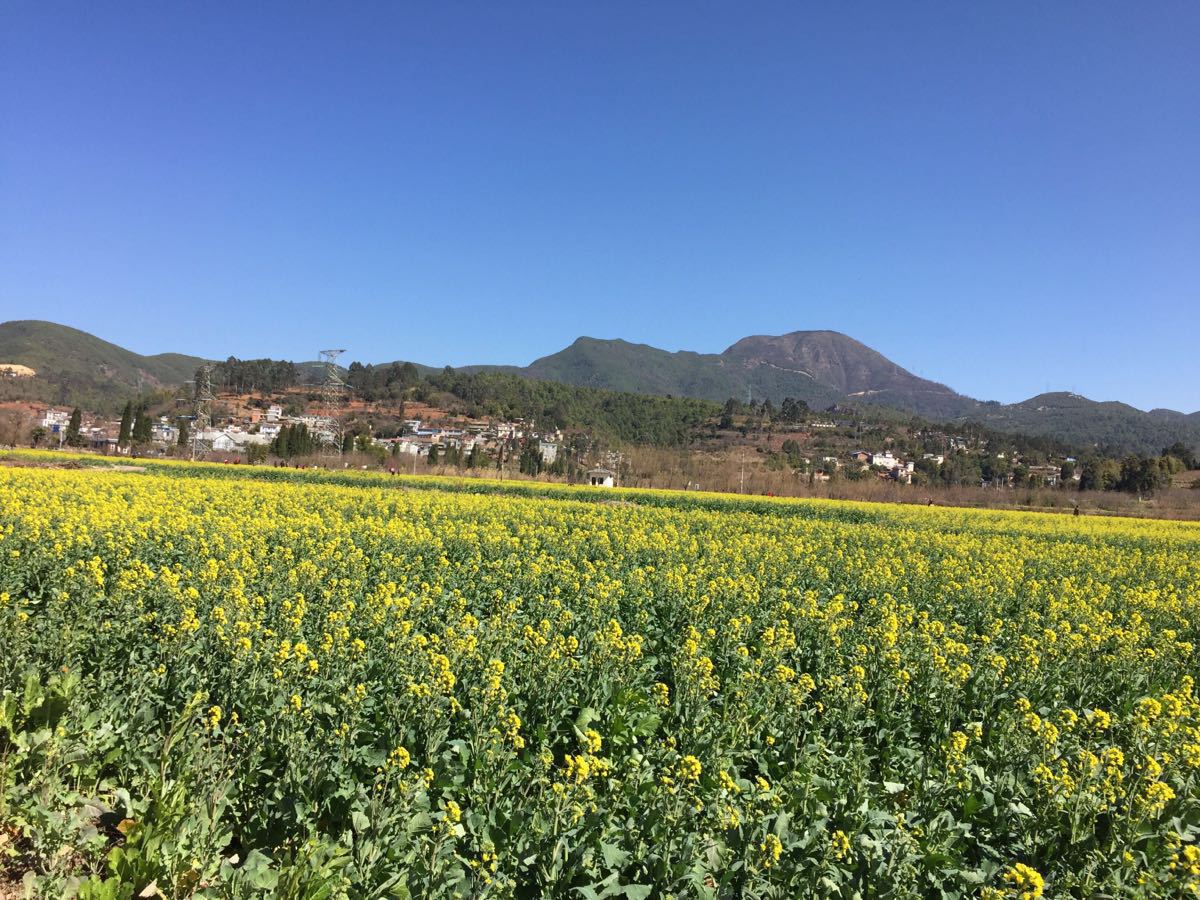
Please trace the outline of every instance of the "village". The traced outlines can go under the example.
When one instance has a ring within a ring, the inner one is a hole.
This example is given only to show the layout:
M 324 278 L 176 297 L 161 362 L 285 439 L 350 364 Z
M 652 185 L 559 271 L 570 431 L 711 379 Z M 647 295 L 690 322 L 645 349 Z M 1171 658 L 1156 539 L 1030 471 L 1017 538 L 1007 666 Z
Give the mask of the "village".
M 657 483 L 650 473 L 629 464 L 639 458 L 610 448 L 597 452 L 588 441 L 557 428 L 541 428 L 533 421 L 471 418 L 431 406 L 410 403 L 410 414 L 395 423 L 394 434 L 375 434 L 370 425 L 369 409 L 360 409 L 350 430 L 343 419 L 291 404 L 222 397 L 224 414 L 213 415 L 211 424 L 194 427 L 196 415 L 150 415 L 141 441 L 122 439 L 122 422 L 109 417 L 81 413 L 76 435 L 70 435 L 73 410 L 55 406 L 36 407 L 32 441 L 35 446 L 84 448 L 108 455 L 173 456 L 237 463 L 313 464 L 366 467 L 413 473 L 432 466 L 499 470 L 554 477 L 608 487 L 629 481 L 647 485 Z M 1081 470 L 1073 456 L 1027 460 L 1012 451 L 990 453 L 985 442 L 947 433 L 914 432 L 908 453 L 892 447 L 896 439 L 879 428 L 882 447 L 847 449 L 849 436 L 862 430 L 830 409 L 833 418 L 813 417 L 810 421 L 755 434 L 743 424 L 739 434 L 719 433 L 698 439 L 698 448 L 731 456 L 733 446 L 741 446 L 739 490 L 745 490 L 745 450 L 752 450 L 751 469 L 787 469 L 811 485 L 840 480 L 874 480 L 903 485 L 936 481 L 948 458 L 973 458 L 980 463 L 977 487 L 1031 486 L 1053 488 L 1078 485 Z M 298 428 L 308 434 L 313 453 L 286 443 Z M 939 444 L 938 452 L 912 452 L 912 447 Z M 682 486 L 703 490 L 700 482 L 691 480 Z
M 303 428 L 311 438 L 318 457 L 339 457 L 339 465 L 349 466 L 352 454 L 358 467 L 367 468 L 359 459 L 369 457 L 380 467 L 394 471 L 416 471 L 416 465 L 468 465 L 472 468 L 509 468 L 535 475 L 543 471 L 566 475 L 564 435 L 560 429 L 540 429 L 526 420 L 496 421 L 448 416 L 434 409 L 438 419 L 432 423 L 421 418 L 404 418 L 399 434 L 387 437 L 345 430 L 337 417 L 308 413 L 287 416 L 283 404 L 271 403 L 261 410 L 248 405 L 206 427 L 191 428 L 195 415 L 149 417 L 147 442 L 121 438 L 121 421 L 80 412 L 77 433 L 71 434 L 72 409 L 50 406 L 36 408 L 31 444 L 41 447 L 83 449 L 106 455 L 178 456 L 236 463 L 260 463 L 272 459 L 281 464 L 294 455 L 279 440 L 290 429 Z M 578 475 L 591 485 L 614 488 L 622 454 L 610 451 L 599 453 L 594 465 L 579 468 Z

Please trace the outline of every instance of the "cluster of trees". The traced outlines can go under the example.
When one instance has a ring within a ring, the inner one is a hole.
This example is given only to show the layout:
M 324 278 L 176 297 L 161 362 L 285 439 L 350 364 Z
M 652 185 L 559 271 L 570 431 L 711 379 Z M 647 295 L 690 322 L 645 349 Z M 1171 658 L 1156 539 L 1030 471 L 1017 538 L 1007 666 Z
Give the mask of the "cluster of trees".
M 119 430 L 117 443 L 119 448 L 123 449 L 131 446 L 147 444 L 152 441 L 152 424 L 153 420 L 150 414 L 148 402 L 144 401 L 137 402 L 127 401 L 123 410 Z
M 1108 458 L 1091 458 L 1083 463 L 1079 485 L 1081 490 L 1125 491 L 1131 493 L 1146 494 L 1170 485 L 1174 475 L 1185 469 L 1185 463 L 1174 456 L 1165 453 L 1157 458 L 1151 457 L 1128 456 L 1120 460 Z
M 321 446 L 315 435 L 311 433 L 304 423 L 292 425 L 284 425 L 270 445 L 272 454 L 282 459 L 312 455 Z
M 232 356 L 225 361 L 216 364 L 213 369 L 212 381 L 214 386 L 233 393 L 244 394 L 256 392 L 278 392 L 294 386 L 299 382 L 299 372 L 292 361 L 266 359 L 240 360 Z
M 442 450 L 436 445 L 432 446 L 426 462 L 431 466 L 441 465 L 462 468 L 479 469 L 486 468 L 490 460 L 479 444 L 475 444 L 465 455 L 458 447 L 451 445 Z
M 580 429 L 606 439 L 642 445 L 685 446 L 691 442 L 695 429 L 715 415 L 719 408 L 708 401 L 618 392 L 529 379 L 505 373 L 460 373 L 448 367 L 439 373 L 430 374 L 423 382 L 430 389 L 452 395 L 467 416 L 535 421 L 540 428 Z
M 749 418 L 759 429 L 773 423 L 784 424 L 796 424 L 806 421 L 812 412 L 807 402 L 786 396 L 778 410 L 769 398 L 758 403 L 746 402 L 730 397 L 723 406 L 718 424 L 721 429 L 733 428 L 735 416 Z
M 410 389 L 416 387 L 421 381 L 420 373 L 416 366 L 410 362 L 395 362 L 378 366 L 356 362 L 352 362 L 347 371 L 346 382 L 355 395 L 369 402 L 384 400 L 402 400 Z
M 1161 453 L 1161 457 L 1171 457 L 1178 460 L 1184 470 L 1193 470 L 1200 469 L 1200 456 L 1195 449 L 1186 445 L 1180 440 L 1170 446 L 1163 449 Z

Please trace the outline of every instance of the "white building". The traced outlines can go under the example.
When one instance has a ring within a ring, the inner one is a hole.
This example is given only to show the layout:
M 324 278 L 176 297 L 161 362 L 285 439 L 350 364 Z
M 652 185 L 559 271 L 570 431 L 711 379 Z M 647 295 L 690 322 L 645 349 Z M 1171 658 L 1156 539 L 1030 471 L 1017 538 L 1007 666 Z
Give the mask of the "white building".
M 60 410 L 48 408 L 45 413 L 41 422 L 41 426 L 52 432 L 56 432 L 60 429 L 65 429 L 69 423 L 71 412 L 70 410 Z
M 283 408 L 279 405 L 270 405 L 266 411 L 265 418 L 267 422 L 276 423 L 282 419 L 283 413 Z
M 615 472 L 610 469 L 602 467 L 597 467 L 587 471 L 588 482 L 591 486 L 614 487 L 616 475 Z
M 251 445 L 268 445 L 271 441 L 261 434 L 253 434 L 243 431 L 231 429 L 224 430 L 211 430 L 200 433 L 199 438 L 210 445 L 215 452 L 243 452 Z
M 891 470 L 895 469 L 902 462 L 889 451 L 883 451 L 885 452 L 872 454 L 870 461 L 871 466 L 879 466 Z
M 161 417 L 158 421 L 152 424 L 151 429 L 151 437 L 152 441 L 163 443 L 170 443 L 176 440 L 178 435 L 178 430 L 165 417 Z
M 556 461 L 558 450 L 557 444 L 543 440 L 539 442 L 539 451 L 542 460 L 545 465 L 551 465 Z

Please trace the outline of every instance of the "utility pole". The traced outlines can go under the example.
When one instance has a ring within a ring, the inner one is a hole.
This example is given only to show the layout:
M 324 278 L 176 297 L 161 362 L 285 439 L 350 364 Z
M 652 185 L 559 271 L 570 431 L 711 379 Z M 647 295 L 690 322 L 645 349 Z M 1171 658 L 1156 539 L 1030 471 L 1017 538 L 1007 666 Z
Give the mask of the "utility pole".
M 744 478 L 745 474 L 744 467 L 744 446 L 740 453 L 740 463 L 739 486 L 739 493 L 744 493 Z

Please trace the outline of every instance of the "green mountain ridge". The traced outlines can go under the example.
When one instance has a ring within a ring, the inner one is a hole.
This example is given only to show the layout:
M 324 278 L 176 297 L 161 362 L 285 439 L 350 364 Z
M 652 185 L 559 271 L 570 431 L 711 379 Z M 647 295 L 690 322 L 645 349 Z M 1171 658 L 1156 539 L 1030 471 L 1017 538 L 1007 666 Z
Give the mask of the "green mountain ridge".
M 539 359 L 517 372 L 528 377 L 642 393 L 651 393 L 722 401 L 730 397 L 769 399 L 778 406 L 786 396 L 805 401 L 815 408 L 839 404 L 890 408 L 948 424 L 978 422 L 1000 431 L 1058 438 L 1079 447 L 1093 445 L 1110 452 L 1154 454 L 1177 441 L 1200 447 L 1200 412 L 1188 414 L 1160 408 L 1146 413 L 1122 402 L 1093 400 L 1069 393 L 1043 394 L 1015 404 L 982 401 L 960 394 L 946 385 L 918 377 L 861 342 L 835 331 L 796 331 L 780 336 L 756 335 L 741 339 L 719 354 L 661 350 L 645 344 L 581 337 L 562 351 Z
M 1200 448 L 1200 411 L 1187 413 L 1166 409 L 1143 411 L 1117 401 L 1096 401 L 1068 392 L 1042 394 L 1012 405 L 978 400 L 911 373 L 863 343 L 833 330 L 746 336 L 719 353 L 671 351 L 617 339 L 579 338 L 568 347 L 526 365 L 477 365 L 458 367 L 464 373 L 493 372 L 571 385 L 642 394 L 691 398 L 721 402 L 731 398 L 770 399 L 777 407 L 788 396 L 817 408 L 839 405 L 882 408 L 948 424 L 978 422 L 996 430 L 1055 438 L 1079 447 L 1093 445 L 1111 453 L 1155 453 L 1177 441 Z M 38 373 L 35 378 L 0 381 L 0 398 L 34 399 L 110 412 L 135 394 L 182 385 L 206 359 L 168 352 L 145 357 L 79 330 L 45 321 L 0 322 L 0 362 L 27 365 Z M 319 377 L 319 363 L 297 363 L 308 377 Z M 417 366 L 423 376 L 441 367 Z
M 192 377 L 197 367 L 207 360 L 174 352 L 143 356 L 83 331 L 54 323 L 35 320 L 0 322 L 0 363 L 14 363 L 27 366 L 37 373 L 28 386 L 29 399 L 80 406 L 110 413 L 131 396 L 178 386 Z

